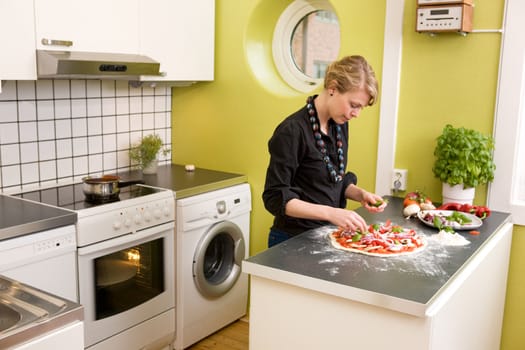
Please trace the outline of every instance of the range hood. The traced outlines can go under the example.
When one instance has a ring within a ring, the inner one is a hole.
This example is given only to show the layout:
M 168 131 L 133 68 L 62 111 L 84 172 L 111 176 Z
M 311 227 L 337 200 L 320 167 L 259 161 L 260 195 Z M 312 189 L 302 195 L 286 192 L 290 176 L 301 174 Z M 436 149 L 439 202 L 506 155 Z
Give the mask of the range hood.
M 37 74 L 38 78 L 47 79 L 101 79 L 124 80 L 138 80 L 140 76 L 146 75 L 153 76 L 159 76 L 160 63 L 146 56 L 141 55 L 88 52 L 78 52 L 37 50 Z

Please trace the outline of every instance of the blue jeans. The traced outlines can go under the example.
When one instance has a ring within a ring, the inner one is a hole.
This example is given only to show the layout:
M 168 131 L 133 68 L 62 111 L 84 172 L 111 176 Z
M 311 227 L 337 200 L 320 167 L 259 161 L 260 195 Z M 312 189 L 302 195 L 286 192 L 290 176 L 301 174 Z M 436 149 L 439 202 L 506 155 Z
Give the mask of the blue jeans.
M 283 242 L 292 237 L 292 236 L 287 233 L 273 229 L 271 229 L 269 234 L 268 241 L 268 248 L 269 248 L 282 242 Z

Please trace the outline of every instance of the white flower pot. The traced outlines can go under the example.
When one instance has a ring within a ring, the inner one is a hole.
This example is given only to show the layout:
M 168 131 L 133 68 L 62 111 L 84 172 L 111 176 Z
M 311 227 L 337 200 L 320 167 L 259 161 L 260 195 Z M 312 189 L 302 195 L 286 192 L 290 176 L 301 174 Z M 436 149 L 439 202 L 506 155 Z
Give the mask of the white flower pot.
M 142 169 L 143 174 L 156 174 L 157 172 L 158 160 L 153 160 L 152 162 Z
M 464 204 L 472 204 L 475 194 L 475 188 L 464 188 L 462 184 L 451 186 L 447 183 L 443 183 L 442 190 L 443 203 L 447 203 L 454 202 Z

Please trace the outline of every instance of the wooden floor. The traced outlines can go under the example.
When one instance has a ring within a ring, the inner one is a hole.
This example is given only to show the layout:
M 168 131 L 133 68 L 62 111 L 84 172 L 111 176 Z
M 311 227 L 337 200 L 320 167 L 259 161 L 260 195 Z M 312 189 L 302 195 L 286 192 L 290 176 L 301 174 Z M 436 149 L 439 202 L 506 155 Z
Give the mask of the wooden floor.
M 188 348 L 185 350 L 248 350 L 249 348 L 248 336 L 249 332 L 249 324 L 245 319 L 241 319 L 220 330 Z

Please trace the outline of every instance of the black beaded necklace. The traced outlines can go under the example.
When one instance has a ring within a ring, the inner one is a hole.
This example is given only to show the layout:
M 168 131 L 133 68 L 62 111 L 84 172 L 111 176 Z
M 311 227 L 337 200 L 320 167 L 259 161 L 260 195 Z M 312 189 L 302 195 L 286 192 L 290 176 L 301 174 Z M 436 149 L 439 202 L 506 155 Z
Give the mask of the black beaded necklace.
M 307 98 L 307 103 L 306 107 L 308 112 L 317 147 L 321 153 L 323 161 L 325 162 L 327 169 L 331 177 L 332 181 L 336 183 L 342 181 L 345 171 L 344 157 L 341 126 L 336 124 L 336 129 L 337 133 L 336 138 L 337 152 L 339 163 L 338 170 L 336 170 L 329 157 L 325 143 L 322 139 L 322 136 L 320 132 L 320 126 L 318 117 L 315 108 L 313 95 Z

